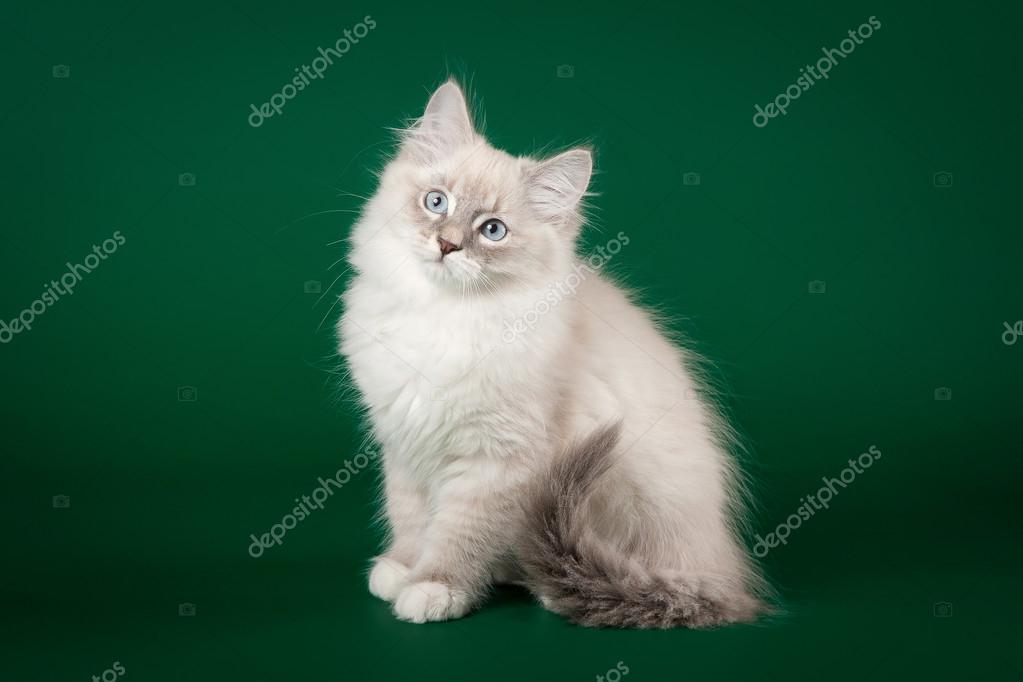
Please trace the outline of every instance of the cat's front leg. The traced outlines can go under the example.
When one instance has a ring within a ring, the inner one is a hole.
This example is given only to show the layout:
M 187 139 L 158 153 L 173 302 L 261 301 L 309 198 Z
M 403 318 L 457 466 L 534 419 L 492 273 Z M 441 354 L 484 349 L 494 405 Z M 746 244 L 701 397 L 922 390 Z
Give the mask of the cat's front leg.
M 406 584 L 408 573 L 420 557 L 429 515 L 425 490 L 399 467 L 385 465 L 385 508 L 390 537 L 387 550 L 381 555 L 374 558 L 369 577 L 369 590 L 375 597 L 393 602 Z
M 476 606 L 485 594 L 492 578 L 493 570 L 507 553 L 520 522 L 520 510 L 514 499 L 516 485 L 507 482 L 510 476 L 500 483 L 491 476 L 486 478 L 471 470 L 450 481 L 440 490 L 421 556 L 407 577 L 407 585 L 402 589 L 394 603 L 394 612 L 400 619 L 416 623 L 454 619 L 465 615 Z

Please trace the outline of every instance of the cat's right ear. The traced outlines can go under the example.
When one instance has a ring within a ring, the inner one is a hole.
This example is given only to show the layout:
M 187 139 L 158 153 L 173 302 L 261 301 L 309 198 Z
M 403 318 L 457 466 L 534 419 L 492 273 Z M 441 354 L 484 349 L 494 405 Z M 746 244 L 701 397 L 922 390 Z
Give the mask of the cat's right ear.
M 422 117 L 406 132 L 401 150 L 410 154 L 421 161 L 432 162 L 449 155 L 459 147 L 472 144 L 476 141 L 476 134 L 462 90 L 454 80 L 449 80 L 439 87 L 432 95 Z

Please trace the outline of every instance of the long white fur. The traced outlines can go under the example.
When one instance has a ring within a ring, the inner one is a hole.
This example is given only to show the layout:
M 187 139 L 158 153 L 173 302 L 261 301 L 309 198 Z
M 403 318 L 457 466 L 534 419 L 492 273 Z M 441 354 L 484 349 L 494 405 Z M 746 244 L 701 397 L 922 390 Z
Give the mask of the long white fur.
M 736 477 L 719 416 L 703 401 L 690 359 L 622 289 L 596 273 L 586 277 L 576 291 L 541 315 L 533 328 L 508 343 L 508 323 L 537 308 L 552 283 L 566 280 L 576 262 L 576 237 L 581 225 L 580 200 L 586 192 L 593 164 L 588 149 L 573 150 L 547 161 L 512 156 L 493 148 L 475 131 L 459 86 L 449 81 L 435 92 L 424 116 L 409 129 L 351 235 L 350 262 L 356 275 L 343 297 L 344 312 L 338 326 L 340 346 L 367 412 L 374 438 L 382 445 L 390 545 L 371 570 L 370 590 L 392 603 L 397 617 L 417 623 L 460 617 L 479 604 L 491 582 L 519 578 L 514 548 L 525 521 L 518 500 L 526 485 L 567 445 L 616 420 L 623 429 L 614 467 L 590 504 L 588 536 L 611 552 L 619 552 L 651 574 L 677 577 L 684 588 L 735 602 L 748 601 L 760 580 L 737 539 Z M 486 216 L 495 210 L 510 232 L 501 243 L 472 242 L 475 226 L 468 209 Z M 451 218 L 432 217 L 421 204 L 424 192 L 440 188 L 449 196 Z M 437 236 L 463 244 L 464 248 L 441 259 Z

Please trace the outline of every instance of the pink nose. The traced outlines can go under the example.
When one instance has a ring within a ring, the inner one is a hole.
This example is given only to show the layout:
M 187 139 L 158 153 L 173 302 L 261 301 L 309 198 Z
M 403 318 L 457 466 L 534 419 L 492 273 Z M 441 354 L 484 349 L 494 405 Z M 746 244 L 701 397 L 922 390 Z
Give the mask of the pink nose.
M 455 244 L 441 237 L 438 237 L 438 241 L 442 255 L 442 257 L 454 251 L 461 250 L 461 246 Z

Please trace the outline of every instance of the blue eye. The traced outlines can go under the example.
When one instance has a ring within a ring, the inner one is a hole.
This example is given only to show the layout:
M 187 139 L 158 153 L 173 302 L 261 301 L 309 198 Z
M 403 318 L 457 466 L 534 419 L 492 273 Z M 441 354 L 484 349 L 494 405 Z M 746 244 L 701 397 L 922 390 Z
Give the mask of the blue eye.
M 442 192 L 434 190 L 427 193 L 424 202 L 425 207 L 433 213 L 442 214 L 446 213 L 448 208 L 448 200 L 445 194 Z
M 491 219 L 484 223 L 480 228 L 481 234 L 486 238 L 492 241 L 501 241 L 506 235 L 508 230 L 504 223 L 496 219 Z

